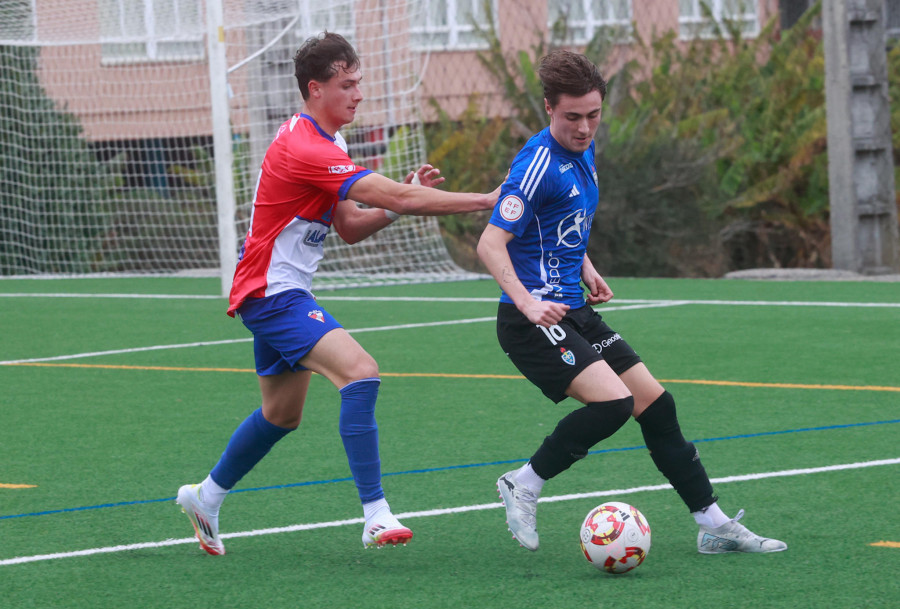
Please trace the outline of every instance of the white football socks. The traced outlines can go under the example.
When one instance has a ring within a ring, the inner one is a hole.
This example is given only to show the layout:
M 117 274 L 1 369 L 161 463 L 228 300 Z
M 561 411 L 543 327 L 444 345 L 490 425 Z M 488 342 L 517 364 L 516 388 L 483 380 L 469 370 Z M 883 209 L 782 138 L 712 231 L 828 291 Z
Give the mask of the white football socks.
M 371 521 L 378 513 L 379 511 L 384 510 L 389 514 L 391 513 L 389 505 L 385 498 L 382 498 L 371 502 L 363 504 L 364 516 L 367 523 Z
M 200 484 L 200 489 L 199 496 L 202 502 L 216 514 L 217 514 L 229 490 L 221 487 L 209 476 Z
M 697 524 L 711 528 L 717 528 L 731 520 L 719 507 L 717 503 L 714 503 L 700 511 L 691 512 Z
M 533 491 L 537 494 L 540 494 L 543 486 L 546 481 L 535 472 L 530 462 L 528 462 L 518 470 L 514 475 L 517 482 L 519 482 Z

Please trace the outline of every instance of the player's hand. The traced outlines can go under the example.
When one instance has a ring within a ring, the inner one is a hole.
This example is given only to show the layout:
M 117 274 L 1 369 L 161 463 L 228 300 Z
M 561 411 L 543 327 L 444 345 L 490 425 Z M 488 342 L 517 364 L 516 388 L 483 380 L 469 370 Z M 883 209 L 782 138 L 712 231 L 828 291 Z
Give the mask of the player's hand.
M 419 184 L 426 187 L 435 187 L 444 182 L 445 178 L 440 176 L 440 170 L 429 164 L 424 164 L 419 169 L 414 172 L 410 172 L 404 179 L 404 184 L 411 184 L 413 180 L 414 176 L 418 176 Z
M 588 290 L 587 299 L 587 304 L 592 305 L 607 302 L 613 298 L 613 293 L 611 289 L 602 277 L 593 268 L 589 269 L 583 267 L 582 272 L 582 280 Z
M 558 324 L 563 318 L 570 307 L 566 304 L 543 301 L 530 300 L 521 311 L 532 323 L 545 327 L 549 327 Z

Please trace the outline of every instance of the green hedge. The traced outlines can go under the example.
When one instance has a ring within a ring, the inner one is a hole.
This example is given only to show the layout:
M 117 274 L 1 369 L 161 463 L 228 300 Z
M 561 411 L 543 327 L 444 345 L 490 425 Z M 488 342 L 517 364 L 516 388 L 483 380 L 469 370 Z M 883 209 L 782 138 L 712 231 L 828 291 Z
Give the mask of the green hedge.
M 773 18 L 754 39 L 743 39 L 737 26 L 726 22 L 715 39 L 680 42 L 672 31 L 646 41 L 632 37 L 635 58 L 610 77 L 602 127 L 597 135 L 597 164 L 601 193 L 588 253 L 602 272 L 620 276 L 719 276 L 727 271 L 755 267 L 830 267 L 827 158 L 822 34 L 815 24 L 821 6 L 815 5 L 789 30 L 781 31 Z M 439 124 L 428 129 L 429 159 L 442 168 L 450 189 L 485 189 L 502 181 L 512 157 L 530 133 L 543 127 L 543 111 L 534 109 L 541 95 L 532 64 L 552 46 L 541 45 L 514 57 L 503 57 L 494 31 L 482 31 L 490 46 L 481 59 L 501 85 L 514 112 L 511 119 L 498 122 L 478 117 L 476 97 L 462 121 L 452 122 L 443 114 Z M 450 238 L 466 243 L 476 242 L 484 217 L 446 220 L 444 226 Z M 583 52 L 602 66 L 616 34 L 594 39 Z M 895 48 L 890 55 L 890 74 L 900 76 L 900 56 Z M 890 77 L 893 98 L 900 99 L 900 78 Z M 891 113 L 895 136 L 900 130 L 900 110 Z M 564 23 L 553 30 L 565 32 Z

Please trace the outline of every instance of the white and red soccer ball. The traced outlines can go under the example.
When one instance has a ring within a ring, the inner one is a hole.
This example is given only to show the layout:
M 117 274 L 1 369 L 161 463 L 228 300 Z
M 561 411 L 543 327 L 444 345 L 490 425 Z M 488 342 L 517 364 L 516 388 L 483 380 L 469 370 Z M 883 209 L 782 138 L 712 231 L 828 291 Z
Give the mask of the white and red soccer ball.
M 598 569 L 615 574 L 625 573 L 637 567 L 644 561 L 651 546 L 651 531 L 646 519 L 638 509 L 626 503 L 612 501 L 603 503 L 590 511 L 582 523 L 580 534 L 581 547 L 587 560 Z

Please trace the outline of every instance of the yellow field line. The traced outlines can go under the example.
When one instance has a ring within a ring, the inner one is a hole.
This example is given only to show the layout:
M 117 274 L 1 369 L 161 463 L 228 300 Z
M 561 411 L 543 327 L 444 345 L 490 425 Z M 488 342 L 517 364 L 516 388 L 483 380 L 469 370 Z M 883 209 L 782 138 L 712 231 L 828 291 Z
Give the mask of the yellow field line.
M 698 380 L 679 380 L 672 379 L 668 380 L 660 380 L 661 383 L 676 383 L 709 385 L 772 388 L 805 389 L 846 390 L 882 391 L 893 392 L 900 392 L 900 387 L 890 386 L 864 386 L 842 385 L 811 384 L 779 383 L 740 382 L 732 381 Z
M 121 370 L 164 371 L 234 372 L 249 373 L 255 373 L 254 369 L 232 368 L 220 368 L 152 366 L 118 365 L 90 364 L 64 363 L 28 362 L 15 362 L 1 365 L 10 366 L 55 367 L 64 368 L 114 369 Z
M 880 541 L 868 545 L 872 546 L 879 547 L 900 548 L 900 542 L 884 541 Z
M 20 484 L 12 484 L 0 483 L 0 488 L 9 489 L 17 489 L 32 488 L 36 488 L 36 485 Z
M 688 379 L 661 379 L 661 383 L 764 388 L 862 391 L 900 392 L 900 387 L 896 386 L 844 385 L 785 383 L 774 383 Z M 158 371 L 255 373 L 254 369 L 244 368 L 180 367 L 164 366 L 148 366 L 33 362 L 1 364 L 8 366 L 21 366 L 44 367 L 102 369 Z M 449 373 L 403 373 L 381 372 L 382 377 L 417 378 L 446 378 L 524 380 L 521 375 Z

